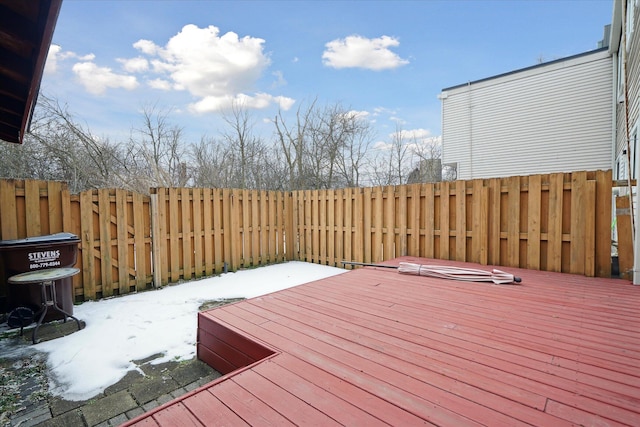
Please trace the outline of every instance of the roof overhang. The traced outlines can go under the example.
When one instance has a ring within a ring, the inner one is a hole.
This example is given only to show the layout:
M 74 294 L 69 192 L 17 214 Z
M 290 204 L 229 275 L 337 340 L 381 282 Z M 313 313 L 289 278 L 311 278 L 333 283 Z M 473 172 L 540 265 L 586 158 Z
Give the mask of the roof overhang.
M 28 128 L 37 99 L 45 64 L 61 5 L 63 0 L 0 0 L 0 116 L 0 139 L 14 143 L 22 143 L 24 135 Z

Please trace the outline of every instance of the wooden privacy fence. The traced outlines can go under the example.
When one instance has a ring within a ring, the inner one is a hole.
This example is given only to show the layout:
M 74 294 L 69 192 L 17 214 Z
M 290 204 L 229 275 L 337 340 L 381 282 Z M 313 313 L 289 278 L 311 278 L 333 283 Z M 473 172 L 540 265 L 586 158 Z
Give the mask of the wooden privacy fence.
M 5 240 L 48 234 L 64 231 L 76 234 L 81 239 L 77 266 L 82 272 L 74 278 L 74 296 L 79 301 L 109 296 L 234 270 L 289 260 L 298 260 L 341 267 L 341 261 L 377 262 L 403 255 L 455 260 L 608 277 L 611 273 L 612 171 L 594 171 L 397 186 L 287 192 L 226 189 L 166 188 L 153 189 L 151 196 L 113 189 L 91 190 L 72 196 L 63 182 L 0 180 L 0 239 Z M 0 281 L 0 297 L 6 296 L 6 282 Z
M 70 195 L 66 183 L 28 180 L 0 180 L 0 239 L 5 240 L 67 232 L 77 235 L 81 241 L 76 265 L 82 272 L 73 278 L 75 300 L 86 300 L 126 293 L 147 288 L 151 283 L 151 246 L 149 196 L 116 189 L 104 189 L 87 191 L 76 195 Z M 2 265 L 0 285 L 0 297 L 6 298 L 7 289 Z
M 609 277 L 611 273 L 611 246 L 612 190 L 611 171 L 568 173 L 397 186 L 335 190 L 301 191 L 292 193 L 293 229 L 297 231 L 292 258 L 316 263 L 339 266 L 342 259 L 366 263 L 377 262 L 404 255 L 581 274 L 589 276 Z
M 154 188 L 151 197 L 153 232 L 153 253 L 160 254 L 154 260 L 154 280 L 156 284 L 163 284 L 207 276 L 224 271 L 269 264 L 290 259 L 285 256 L 285 229 L 287 222 L 285 214 L 285 192 L 189 188 Z

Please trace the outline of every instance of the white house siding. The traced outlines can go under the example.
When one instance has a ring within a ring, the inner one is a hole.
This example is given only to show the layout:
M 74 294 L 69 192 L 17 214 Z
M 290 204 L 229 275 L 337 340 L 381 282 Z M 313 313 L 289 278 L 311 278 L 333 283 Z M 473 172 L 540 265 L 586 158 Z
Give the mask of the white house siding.
M 640 135 L 640 0 L 623 0 L 633 28 L 625 46 L 621 42 L 629 22 L 623 16 L 623 2 L 615 0 L 611 28 L 610 40 L 611 40 L 610 52 L 617 54 L 613 57 L 626 57 L 627 93 L 628 111 L 625 111 L 624 99 L 618 98 L 617 87 L 615 91 L 616 95 L 615 156 L 616 160 L 615 178 L 622 179 L 639 177 L 640 161 L 640 142 L 635 141 Z M 640 194 L 634 185 L 632 194 L 635 217 L 635 227 L 633 283 L 640 286 L 640 226 Z M 635 168 L 635 173 L 629 174 L 626 156 L 622 153 L 627 147 L 627 117 L 632 157 L 630 168 Z M 614 195 L 629 195 L 627 187 L 614 189 Z M 617 63 L 614 68 L 619 73 L 619 67 Z
M 441 95 L 443 112 L 443 163 L 457 163 L 459 179 L 467 179 L 584 170 L 611 169 L 612 147 L 612 75 L 611 56 L 605 49 L 584 54 L 444 90 Z
M 640 133 L 640 107 L 639 103 L 640 97 L 640 6 L 635 6 L 634 11 L 634 29 L 629 40 L 627 40 L 626 66 L 628 110 L 629 132 L 632 136 L 635 131 Z M 616 147 L 615 154 L 618 159 L 622 156 L 622 152 L 627 148 L 627 141 L 626 116 L 625 105 L 622 98 L 618 98 L 616 116 Z M 621 30 L 619 27 L 617 33 L 612 33 L 616 38 L 614 45 L 617 56 L 624 55 L 621 45 Z M 616 4 L 616 7 L 621 8 L 621 3 Z M 622 13 L 619 8 L 614 13 Z M 614 24 L 616 21 L 616 16 L 614 16 Z

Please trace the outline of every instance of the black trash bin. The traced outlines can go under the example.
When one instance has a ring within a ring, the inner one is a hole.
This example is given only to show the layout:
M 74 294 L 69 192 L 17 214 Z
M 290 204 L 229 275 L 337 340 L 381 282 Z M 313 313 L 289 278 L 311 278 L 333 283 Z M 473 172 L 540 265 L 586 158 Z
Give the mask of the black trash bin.
M 13 240 L 0 240 L 0 258 L 4 267 L 0 279 L 0 287 L 6 297 L 5 302 L 5 312 L 9 312 L 18 307 L 29 307 L 36 311 L 40 308 L 41 300 L 41 289 L 38 284 L 28 285 L 8 284 L 8 278 L 19 273 L 58 267 L 72 267 L 76 264 L 79 239 L 75 234 L 63 232 L 59 233 Z M 67 312 L 73 315 L 73 292 L 72 277 L 56 281 L 55 286 L 58 306 Z M 43 321 L 47 322 L 55 320 L 64 319 L 64 315 L 51 309 Z

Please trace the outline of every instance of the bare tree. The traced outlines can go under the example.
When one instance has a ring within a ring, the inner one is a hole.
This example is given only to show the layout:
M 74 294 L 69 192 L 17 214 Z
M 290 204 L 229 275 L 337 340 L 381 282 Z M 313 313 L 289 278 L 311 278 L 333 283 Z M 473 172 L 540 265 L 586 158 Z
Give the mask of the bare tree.
M 374 185 L 397 185 L 404 182 L 406 177 L 410 172 L 409 159 L 411 155 L 410 147 L 407 143 L 405 134 L 399 124 L 397 125 L 395 132 L 390 135 L 391 140 L 389 144 L 382 147 L 378 153 L 374 158 L 371 165 L 372 175 L 372 180 Z
M 190 157 L 193 170 L 193 184 L 198 187 L 227 187 L 228 168 L 225 162 L 227 157 L 226 150 L 224 144 L 217 140 L 203 137 L 200 143 L 191 147 Z
M 284 158 L 286 171 L 289 177 L 288 189 L 303 189 L 307 188 L 306 172 L 304 166 L 304 160 L 306 149 L 306 142 L 309 137 L 310 128 L 312 124 L 312 115 L 315 108 L 316 99 L 304 110 L 302 103 L 298 108 L 296 112 L 296 121 L 292 126 L 287 124 L 280 109 L 274 120 L 274 124 L 276 129 L 276 139 Z
M 53 163 L 47 159 L 46 150 L 30 134 L 26 134 L 23 144 L 18 145 L 14 143 L 0 142 L 0 177 L 11 179 L 53 179 L 55 167 Z
M 441 143 L 438 138 L 418 138 L 415 134 L 411 145 L 413 154 L 417 160 L 417 164 L 411 173 L 407 176 L 407 183 L 437 182 L 442 181 Z
M 335 181 L 336 171 L 339 159 L 354 130 L 354 125 L 347 111 L 339 104 L 333 104 L 321 110 L 316 110 L 312 122 L 308 153 L 310 169 L 309 173 L 318 188 L 333 188 L 339 185 Z
M 351 122 L 351 131 L 348 135 L 336 164 L 337 171 L 340 176 L 343 186 L 348 187 L 357 187 L 361 185 L 361 177 L 364 172 L 364 168 L 366 164 L 367 155 L 370 151 L 370 147 L 373 141 L 375 135 L 370 122 L 366 121 L 355 113 L 349 112 L 345 118 Z
M 300 107 L 297 112 L 295 125 L 289 127 L 280 111 L 275 121 L 277 142 L 285 162 L 285 167 L 289 174 L 289 189 L 304 189 L 335 188 L 360 184 L 360 169 L 363 165 L 373 134 L 370 123 L 359 117 L 357 113 L 348 110 L 338 103 L 319 108 L 315 99 L 307 108 Z
M 365 117 L 347 109 L 338 103 L 319 107 L 316 100 L 298 107 L 293 119 L 280 110 L 274 120 L 274 138 L 270 147 L 254 132 L 255 123 L 245 105 L 235 104 L 221 116 L 226 125 L 220 135 L 212 138 L 203 137 L 198 144 L 190 145 L 183 142 L 183 129 L 170 123 L 170 110 L 159 110 L 155 105 L 143 109 L 141 125 L 132 129 L 129 141 L 116 145 L 106 139 L 97 137 L 85 126 L 80 125 L 67 109 L 56 101 L 42 96 L 34 117 L 31 134 L 27 135 L 22 146 L 0 144 L 0 176 L 11 178 L 27 178 L 65 180 L 73 192 L 90 188 L 111 187 L 125 188 L 144 193 L 155 186 L 180 187 L 188 185 L 280 190 L 353 187 L 363 185 L 386 185 L 433 180 L 440 147 L 436 140 L 424 141 L 397 127 L 386 146 L 376 149 L 376 155 L 372 156 L 374 136 L 372 125 Z
M 160 110 L 155 106 L 144 107 L 142 115 L 142 127 L 132 130 L 127 153 L 127 166 L 129 174 L 136 177 L 139 188 L 160 187 L 181 187 L 187 185 L 189 178 L 189 173 L 187 165 L 184 161 L 187 150 L 182 140 L 183 128 L 169 123 L 170 110 Z
M 264 165 L 263 158 L 265 147 L 263 140 L 254 134 L 254 123 L 248 110 L 244 105 L 234 102 L 231 107 L 230 111 L 224 112 L 222 117 L 229 128 L 223 133 L 223 137 L 228 145 L 227 155 L 234 161 L 235 166 L 233 171 L 235 187 L 244 188 L 259 188 Z
M 123 173 L 122 154 L 118 145 L 110 143 L 107 139 L 98 138 L 87 129 L 78 123 L 65 106 L 60 105 L 56 100 L 41 95 L 27 141 L 30 146 L 37 146 L 39 150 L 46 154 L 48 165 L 45 169 L 40 166 L 37 178 L 63 180 L 68 181 L 70 190 L 75 192 L 90 188 L 97 188 L 109 186 L 121 186 L 127 181 Z

